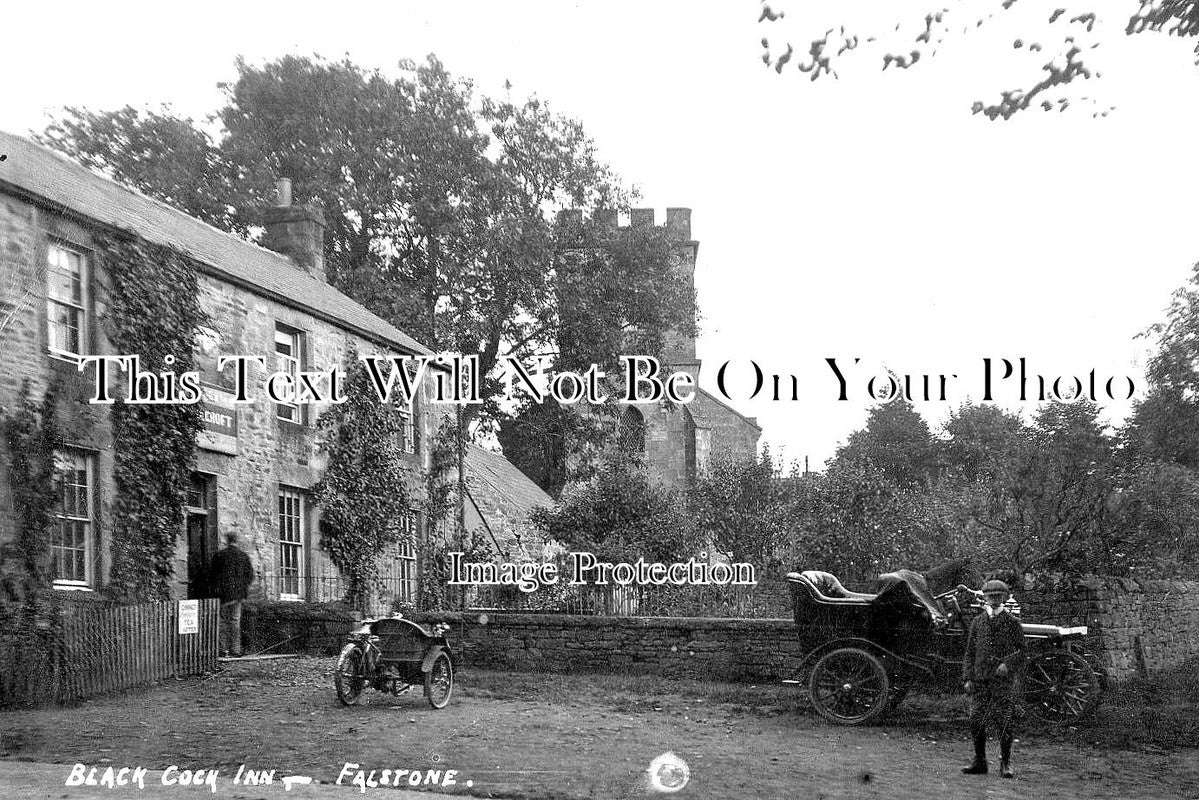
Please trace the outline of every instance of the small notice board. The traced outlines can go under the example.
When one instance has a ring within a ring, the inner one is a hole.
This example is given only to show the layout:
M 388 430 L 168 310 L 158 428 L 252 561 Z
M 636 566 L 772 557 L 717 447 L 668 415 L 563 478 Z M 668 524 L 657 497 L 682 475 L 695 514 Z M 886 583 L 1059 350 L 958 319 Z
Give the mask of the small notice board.
M 179 603 L 179 615 L 178 634 L 194 634 L 198 633 L 199 627 L 198 621 L 199 617 L 199 600 L 181 600 Z

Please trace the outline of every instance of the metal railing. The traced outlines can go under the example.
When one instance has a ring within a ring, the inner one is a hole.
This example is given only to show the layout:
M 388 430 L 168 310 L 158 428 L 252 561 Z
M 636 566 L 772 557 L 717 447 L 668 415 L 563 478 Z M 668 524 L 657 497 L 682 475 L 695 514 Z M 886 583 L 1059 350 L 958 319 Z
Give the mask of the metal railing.
M 268 573 L 263 576 L 267 600 L 292 600 L 306 602 L 332 602 L 345 600 L 349 590 L 349 581 L 341 575 L 282 575 L 274 573 Z M 392 575 L 381 577 L 375 595 L 381 606 L 387 608 L 416 604 L 416 582 L 414 578 Z
M 698 617 L 740 618 L 789 618 L 792 613 L 785 582 L 772 581 L 749 586 L 593 585 L 547 587 L 531 593 L 520 592 L 512 587 L 479 586 L 468 589 L 466 603 L 469 610 L 613 616 Z

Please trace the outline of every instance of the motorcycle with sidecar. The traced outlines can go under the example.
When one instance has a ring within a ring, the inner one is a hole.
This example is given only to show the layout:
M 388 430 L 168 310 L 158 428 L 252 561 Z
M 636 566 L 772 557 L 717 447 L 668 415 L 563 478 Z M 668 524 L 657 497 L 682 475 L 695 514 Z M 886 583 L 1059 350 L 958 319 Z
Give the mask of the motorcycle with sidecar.
M 430 630 L 397 614 L 390 617 L 363 620 L 347 637 L 347 641 L 339 655 L 334 673 L 334 684 L 339 701 L 347 706 L 356 704 L 367 686 L 398 696 L 422 685 L 425 697 L 434 710 L 444 708 L 449 702 L 453 690 L 454 678 L 453 656 L 445 635 L 450 626 L 440 622 Z

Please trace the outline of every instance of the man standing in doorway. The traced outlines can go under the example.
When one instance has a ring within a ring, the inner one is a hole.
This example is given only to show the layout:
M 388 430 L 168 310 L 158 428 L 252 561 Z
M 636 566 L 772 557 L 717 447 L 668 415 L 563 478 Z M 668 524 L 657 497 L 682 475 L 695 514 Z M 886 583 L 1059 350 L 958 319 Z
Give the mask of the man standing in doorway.
M 254 578 L 253 568 L 250 559 L 237 545 L 238 539 L 236 533 L 228 533 L 226 541 L 228 545 L 214 556 L 211 565 L 211 582 L 212 590 L 220 600 L 220 647 L 222 656 L 241 657 L 241 634 L 240 627 L 242 603 L 248 596 L 248 589 Z
M 988 769 L 985 751 L 988 721 L 993 723 L 999 738 L 1001 750 L 1000 773 L 1005 778 L 1015 777 L 1010 764 L 1013 739 L 1012 720 L 1015 702 L 1014 679 L 1023 663 L 1025 642 L 1021 624 L 1004 605 L 1011 593 L 1008 586 L 1000 580 L 989 580 L 982 587 L 985 602 L 984 613 L 975 618 L 970 628 L 963 667 L 963 676 L 966 690 L 970 697 L 970 716 L 975 755 L 973 763 L 961 771 L 967 774 L 986 774 Z

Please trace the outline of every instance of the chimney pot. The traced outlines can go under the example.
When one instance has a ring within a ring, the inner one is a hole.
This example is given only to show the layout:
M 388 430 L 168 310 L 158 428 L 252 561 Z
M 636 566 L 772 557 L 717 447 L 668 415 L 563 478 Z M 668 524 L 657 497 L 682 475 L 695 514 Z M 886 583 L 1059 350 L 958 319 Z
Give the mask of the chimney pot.
M 277 182 L 277 204 L 264 208 L 262 222 L 264 230 L 262 245 L 288 257 L 299 268 L 322 281 L 327 280 L 324 263 L 324 241 L 325 219 L 320 206 L 314 202 L 300 206 L 292 205 L 291 179 L 281 178 Z

